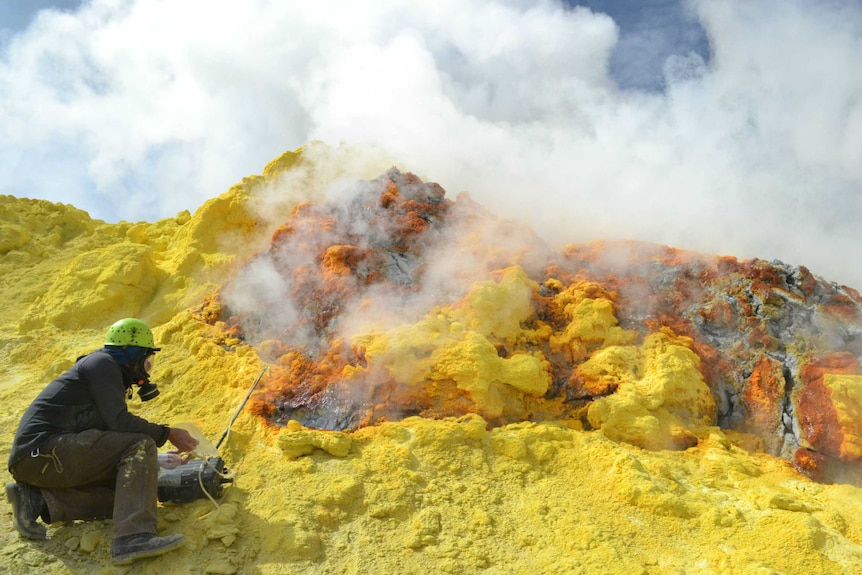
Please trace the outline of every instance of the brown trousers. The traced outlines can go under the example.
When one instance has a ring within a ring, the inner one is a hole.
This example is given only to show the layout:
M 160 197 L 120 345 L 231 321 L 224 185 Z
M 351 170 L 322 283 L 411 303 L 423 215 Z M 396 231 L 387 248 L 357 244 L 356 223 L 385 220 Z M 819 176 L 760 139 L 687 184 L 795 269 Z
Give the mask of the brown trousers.
M 158 459 L 156 444 L 148 435 L 96 430 L 87 430 L 80 433 L 67 433 L 52 438 L 34 454 L 15 464 L 11 470 L 16 481 L 40 488 L 47 505 L 50 522 L 112 518 L 114 538 L 142 533 L 156 533 L 157 520 Z

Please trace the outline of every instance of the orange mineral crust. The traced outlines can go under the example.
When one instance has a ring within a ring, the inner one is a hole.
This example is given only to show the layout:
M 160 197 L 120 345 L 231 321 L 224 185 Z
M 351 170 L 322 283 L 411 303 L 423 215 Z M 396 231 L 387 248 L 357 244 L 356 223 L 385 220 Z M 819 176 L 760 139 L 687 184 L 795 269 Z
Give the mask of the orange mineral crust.
M 497 219 L 465 195 L 449 201 L 441 187 L 393 168 L 378 178 L 358 183 L 353 194 L 337 202 L 299 203 L 276 229 L 269 249 L 255 256 L 220 292 L 220 325 L 237 332 L 273 364 L 273 376 L 255 399 L 255 410 L 274 426 L 293 421 L 320 429 L 349 430 L 415 415 L 430 418 L 458 417 L 474 412 L 496 426 L 526 421 L 566 420 L 642 447 L 682 449 L 695 444 L 709 425 L 749 435 L 769 453 L 797 463 L 800 448 L 840 460 L 851 418 L 838 418 L 823 375 L 849 373 L 843 364 L 828 363 L 814 376 L 815 357 L 857 353 L 862 301 L 857 291 L 823 281 L 804 268 L 756 259 L 745 261 L 634 241 L 595 241 L 554 252 L 523 227 Z M 809 457 L 800 468 L 811 474 L 817 457 Z M 683 414 L 672 406 L 694 401 Z
M 815 357 L 802 367 L 801 374 L 804 387 L 795 395 L 798 418 L 806 443 L 796 455 L 797 460 L 804 461 L 804 469 L 816 478 L 830 477 L 841 472 L 857 474 L 862 470 L 861 459 L 862 415 L 862 370 L 856 357 L 848 352 Z
M 783 440 L 782 402 L 786 394 L 786 382 L 784 376 L 782 363 L 765 355 L 756 363 L 742 395 L 743 405 L 747 412 L 747 424 L 753 432 L 763 437 L 770 451 L 776 452 Z

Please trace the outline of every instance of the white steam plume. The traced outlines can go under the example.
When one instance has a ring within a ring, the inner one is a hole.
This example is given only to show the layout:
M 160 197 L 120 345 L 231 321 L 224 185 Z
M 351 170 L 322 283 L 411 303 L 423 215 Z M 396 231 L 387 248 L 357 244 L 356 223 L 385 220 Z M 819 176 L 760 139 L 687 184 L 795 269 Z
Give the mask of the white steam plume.
M 371 3 L 330 0 L 310 3 L 208 0 L 92 0 L 70 15 L 44 11 L 26 32 L 6 40 L 0 53 L 0 192 L 72 203 L 103 219 L 151 220 L 196 207 L 282 153 L 318 139 L 333 145 L 377 146 L 396 158 L 400 169 L 440 183 L 452 196 L 465 189 L 478 202 L 502 215 L 524 220 L 552 243 L 608 238 L 633 238 L 744 258 L 780 259 L 841 283 L 862 287 L 862 225 L 862 161 L 862 7 L 854 0 L 697 1 L 687 4 L 710 36 L 711 58 L 679 52 L 666 60 L 664 93 L 623 90 L 607 72 L 621 33 L 611 17 L 551 0 L 389 0 Z

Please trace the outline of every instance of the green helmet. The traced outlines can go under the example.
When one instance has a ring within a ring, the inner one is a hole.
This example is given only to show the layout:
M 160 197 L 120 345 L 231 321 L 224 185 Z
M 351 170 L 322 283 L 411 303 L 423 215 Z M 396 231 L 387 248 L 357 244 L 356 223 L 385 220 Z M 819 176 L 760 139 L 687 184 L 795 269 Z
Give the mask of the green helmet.
M 118 321 L 111 326 L 106 334 L 105 345 L 118 346 L 137 346 L 157 350 L 161 349 L 155 347 L 153 334 L 149 327 L 140 320 L 133 318 L 126 318 Z

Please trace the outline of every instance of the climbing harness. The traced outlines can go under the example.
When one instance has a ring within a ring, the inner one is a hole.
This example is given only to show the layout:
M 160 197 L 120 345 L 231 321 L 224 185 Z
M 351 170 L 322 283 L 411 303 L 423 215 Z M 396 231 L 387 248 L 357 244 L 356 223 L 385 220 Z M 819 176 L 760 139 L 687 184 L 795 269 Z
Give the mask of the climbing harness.
M 56 447 L 54 447 L 49 454 L 41 453 L 40 448 L 35 449 L 29 454 L 33 458 L 39 458 L 39 457 L 48 459 L 41 468 L 41 474 L 45 474 L 52 462 L 56 471 L 60 475 L 63 471 L 63 467 L 61 462 L 56 453 Z

